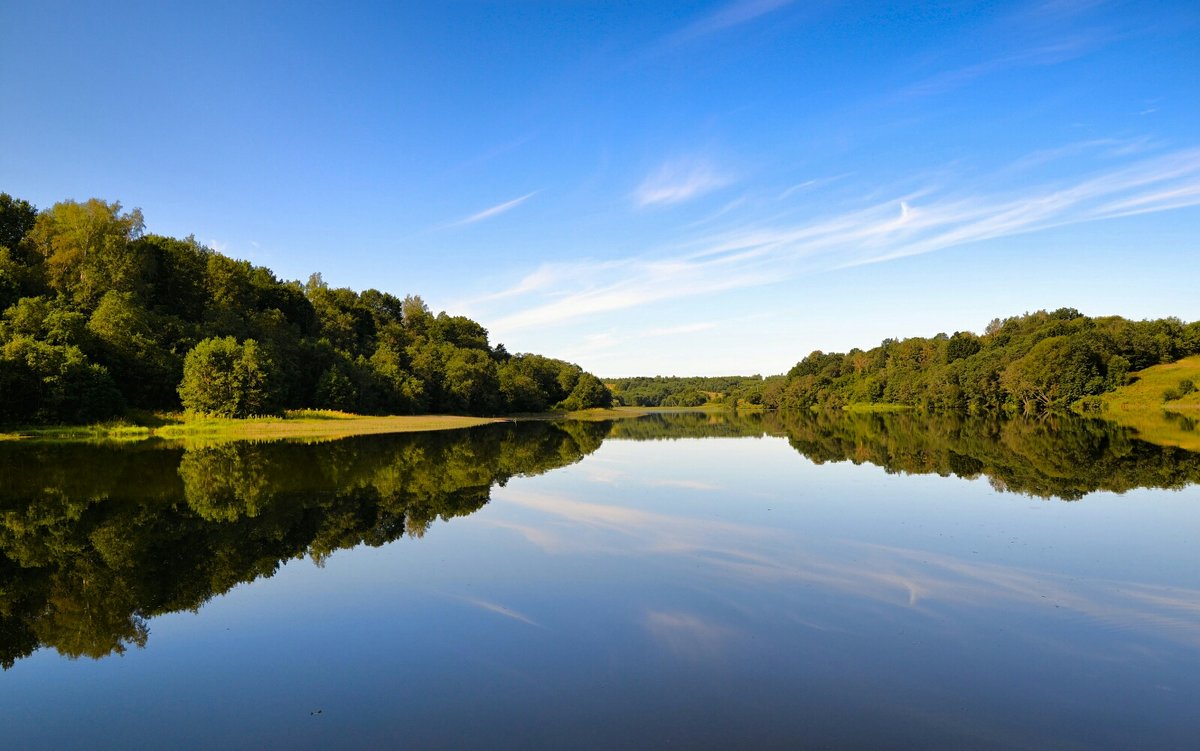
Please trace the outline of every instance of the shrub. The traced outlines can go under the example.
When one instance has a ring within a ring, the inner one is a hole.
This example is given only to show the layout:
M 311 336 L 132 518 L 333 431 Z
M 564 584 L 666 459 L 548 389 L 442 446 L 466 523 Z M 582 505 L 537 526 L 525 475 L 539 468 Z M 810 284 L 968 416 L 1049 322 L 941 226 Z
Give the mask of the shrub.
M 245 417 L 277 412 L 271 387 L 275 374 L 275 365 L 254 339 L 248 339 L 240 344 L 232 337 L 204 339 L 189 352 L 184 363 L 184 375 L 178 389 L 184 408 L 189 412 L 224 417 Z

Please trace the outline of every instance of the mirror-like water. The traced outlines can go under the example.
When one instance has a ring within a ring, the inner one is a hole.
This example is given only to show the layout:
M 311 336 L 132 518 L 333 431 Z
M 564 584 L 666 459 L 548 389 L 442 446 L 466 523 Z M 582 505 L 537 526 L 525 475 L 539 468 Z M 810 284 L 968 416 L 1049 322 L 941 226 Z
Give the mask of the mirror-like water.
M 368 437 L 317 444 L 228 444 L 206 447 L 0 444 L 0 712 L 5 748 L 618 748 L 917 748 L 1193 748 L 1200 726 L 1194 707 L 1200 683 L 1200 455 L 1149 445 L 1103 423 L 1072 420 L 993 422 L 897 415 L 800 416 L 684 414 L 608 423 L 525 423 L 439 433 Z

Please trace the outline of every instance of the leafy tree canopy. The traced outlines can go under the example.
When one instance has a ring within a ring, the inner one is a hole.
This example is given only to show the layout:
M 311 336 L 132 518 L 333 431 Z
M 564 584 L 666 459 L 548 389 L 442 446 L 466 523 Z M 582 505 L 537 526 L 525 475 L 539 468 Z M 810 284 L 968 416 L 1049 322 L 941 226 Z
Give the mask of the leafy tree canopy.
M 0 422 L 52 422 L 100 419 L 119 415 L 125 406 L 234 415 L 256 414 L 290 408 L 331 408 L 364 413 L 467 412 L 477 414 L 542 411 L 563 402 L 574 390 L 583 371 L 574 364 L 535 355 L 511 354 L 501 345 L 491 345 L 486 328 L 469 318 L 432 312 L 420 296 L 332 287 L 317 273 L 305 283 L 278 279 L 269 269 L 219 254 L 195 241 L 145 234 L 142 212 L 98 199 L 62 202 L 40 212 L 27 202 L 0 193 L 0 350 L 5 368 L 0 375 Z M 592 389 L 576 403 L 591 406 L 608 403 L 607 391 Z
M 838 408 L 851 404 L 898 404 L 939 411 L 1034 413 L 1060 410 L 1125 384 L 1130 372 L 1200 353 L 1200 321 L 1187 324 L 1173 318 L 1135 322 L 1116 316 L 1091 318 L 1070 307 L 1048 312 L 1042 311 L 990 322 L 982 336 L 967 332 L 901 340 L 888 339 L 870 351 L 852 350 L 847 354 L 813 352 L 794 366 L 785 377 L 764 388 L 763 401 L 769 406 L 794 409 Z

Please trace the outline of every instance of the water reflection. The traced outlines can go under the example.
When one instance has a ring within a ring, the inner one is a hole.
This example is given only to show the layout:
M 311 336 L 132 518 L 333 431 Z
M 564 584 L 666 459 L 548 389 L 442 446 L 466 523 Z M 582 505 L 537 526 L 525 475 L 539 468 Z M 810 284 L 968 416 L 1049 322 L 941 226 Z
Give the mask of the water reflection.
M 125 447 L 11 442 L 0 448 L 0 662 L 6 668 L 44 645 L 70 657 L 100 658 L 148 642 L 147 618 L 192 609 L 241 583 L 273 575 L 286 560 L 305 556 L 320 564 L 336 551 L 363 545 L 380 546 L 405 536 L 422 537 L 433 522 L 474 513 L 514 475 L 534 475 L 581 460 L 606 440 L 665 440 L 683 438 L 780 436 L 811 462 L 872 463 L 891 472 L 986 477 L 995 489 L 1071 501 L 1098 490 L 1125 491 L 1136 487 L 1179 488 L 1200 481 L 1200 455 L 1148 444 L 1107 423 L 1063 418 L 1045 421 L 932 418 L 914 415 L 680 413 L 614 422 L 533 422 L 459 431 L 368 437 L 323 443 L 234 443 L 189 449 L 144 443 Z M 513 490 L 504 499 L 543 517 L 540 522 L 496 521 L 546 552 L 576 551 L 590 539 L 602 553 L 635 550 L 640 554 L 688 554 L 714 571 L 766 583 L 805 582 L 871 599 L 916 606 L 930 596 L 956 603 L 1053 600 L 1113 622 L 1153 620 L 1186 641 L 1195 641 L 1196 591 L 1148 587 L 1119 581 L 1097 582 L 1091 593 L 1014 567 L 976 565 L 894 545 L 859 545 L 853 558 L 823 556 L 768 528 Z M 647 615 L 647 627 L 682 650 L 711 650 L 724 631 L 707 628 L 685 613 L 666 611 Z M 705 479 L 656 477 L 646 483 L 664 493 L 725 493 L 729 490 Z M 471 605 L 535 626 L 536 618 L 478 598 Z M 617 542 L 578 533 L 579 528 L 618 536 Z M 597 480 L 615 481 L 599 464 L 590 470 Z
M 0 663 L 6 668 L 43 645 L 67 656 L 97 658 L 147 643 L 146 618 L 196 607 L 239 584 L 272 575 L 287 559 L 306 556 L 319 563 L 336 550 L 363 545 L 379 546 L 405 536 L 422 537 L 434 521 L 470 514 L 488 502 L 492 488 L 518 475 L 534 475 L 577 461 L 598 447 L 608 427 L 605 423 L 530 423 L 479 429 L 352 439 L 312 445 L 293 443 L 233 443 L 188 450 L 141 445 L 125 447 L 14 443 L 0 447 Z
M 1094 491 L 1124 492 L 1136 488 L 1178 489 L 1200 482 L 1200 454 L 1138 440 L 1130 429 L 1100 420 L 1077 418 L 1065 415 L 1036 420 L 893 413 L 698 413 L 656 414 L 639 420 L 614 423 L 611 438 L 641 440 L 772 435 L 786 437 L 793 448 L 816 464 L 845 461 L 874 464 L 894 473 L 951 475 L 972 479 L 985 475 L 996 491 L 1020 493 L 1039 497 L 1077 500 Z
M 1200 589 L 1132 579 L 1112 579 L 1086 571 L 1069 573 L 1032 565 L 1041 556 L 1028 553 L 1025 565 L 981 559 L 976 555 L 860 539 L 826 539 L 824 535 L 795 528 L 720 521 L 690 513 L 650 512 L 610 503 L 584 502 L 568 497 L 509 488 L 499 494 L 506 504 L 537 513 L 536 524 L 504 525 L 547 554 L 619 556 L 641 561 L 674 559 L 690 567 L 685 579 L 723 584 L 742 593 L 757 592 L 775 608 L 787 606 L 797 591 L 823 591 L 839 597 L 838 613 L 810 613 L 803 623 L 821 631 L 835 627 L 826 617 L 844 618 L 848 609 L 879 606 L 893 613 L 898 608 L 931 616 L 951 608 L 973 613 L 1060 610 L 1114 628 L 1150 634 L 1187 646 L 1200 647 Z M 708 653 L 730 630 L 688 614 L 652 612 L 647 618 L 647 628 L 674 652 Z M 755 620 L 773 617 L 761 612 Z
M 1194 563 L 1198 491 L 1099 494 L 1079 503 L 1029 501 L 991 488 L 1073 500 L 1096 490 L 1183 486 L 1196 478 L 1196 455 L 1151 446 L 1099 423 L 923 420 L 913 415 L 740 415 L 688 413 L 612 423 L 532 423 L 420 435 L 377 436 L 319 444 L 74 446 L 20 443 L 0 446 L 0 658 L 13 668 L 0 681 L 8 747 L 125 748 L 152 742 L 177 748 L 551 748 L 680 747 L 1193 748 L 1200 677 L 1200 584 Z M 128 652 L 126 658 L 68 663 L 50 650 L 72 658 Z M 283 565 L 301 556 L 324 567 Z

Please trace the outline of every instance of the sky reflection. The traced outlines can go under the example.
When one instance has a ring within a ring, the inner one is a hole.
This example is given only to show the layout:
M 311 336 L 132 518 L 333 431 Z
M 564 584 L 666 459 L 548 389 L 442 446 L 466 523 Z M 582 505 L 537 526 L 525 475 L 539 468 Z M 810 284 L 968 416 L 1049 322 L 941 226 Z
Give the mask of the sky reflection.
M 929 617 L 940 617 L 950 610 L 1047 612 L 1066 610 L 1101 627 L 1141 632 L 1191 646 L 1200 646 L 1200 588 L 1062 572 L 1033 555 L 1024 566 L 987 560 L 974 550 L 970 557 L 931 549 L 886 544 L 847 537 L 828 537 L 804 524 L 771 525 L 723 521 L 691 513 L 653 511 L 539 491 L 525 485 L 498 489 L 494 496 L 499 505 L 521 510 L 520 519 L 490 518 L 485 522 L 518 534 L 529 544 L 552 556 L 606 555 L 650 559 L 663 556 L 684 558 L 690 567 L 689 581 L 722 582 L 722 586 L 771 590 L 783 600 L 803 604 L 798 588 L 817 587 L 845 598 L 911 610 Z M 646 626 L 675 652 L 683 644 L 712 645 L 716 634 L 729 635 L 728 627 L 711 624 L 693 614 L 652 612 Z M 720 485 L 706 480 L 678 482 L 647 479 L 643 483 L 634 470 L 619 471 L 620 464 L 605 463 L 609 486 L 618 475 L 628 484 L 670 489 L 684 498 L 719 491 Z M 779 492 L 765 499 L 778 508 L 789 504 L 788 492 Z M 590 478 L 595 474 L 585 464 L 580 471 Z M 885 483 L 898 483 L 900 478 L 884 478 Z
M 180 485 L 177 453 L 98 453 L 93 466 L 124 465 L 143 480 L 125 501 L 93 499 L 122 489 L 115 480 L 79 503 L 80 517 L 49 528 L 32 523 L 59 506 L 33 504 L 17 515 L 10 550 L 32 564 L 62 550 L 67 559 L 53 581 L 66 598 L 91 570 L 73 613 L 107 608 L 123 629 L 131 606 L 150 638 L 121 655 L 69 660 L 43 647 L 0 675 L 0 713 L 7 748 L 355 748 L 482 749 L 671 747 L 694 748 L 1192 748 L 1200 730 L 1193 706 L 1200 689 L 1200 571 L 1195 553 L 1200 487 L 1090 492 L 1080 503 L 994 492 L 985 473 L 971 479 L 833 460 L 827 451 L 816 464 L 782 437 L 610 441 L 541 424 L 523 436 L 514 428 L 442 437 L 375 439 L 323 447 L 241 448 L 221 461 L 262 464 L 273 481 L 254 517 L 235 504 L 199 503 L 215 517 L 199 526 L 189 503 L 164 503 Z M 109 561 L 166 562 L 185 553 L 209 561 L 246 552 L 244 566 L 206 569 L 178 579 L 139 577 L 149 564 L 114 566 Z M 162 601 L 165 593 L 177 598 L 207 592 L 194 611 L 146 613 L 137 603 Z M 10 581 L 40 592 L 37 566 L 9 567 Z M 478 458 L 493 454 L 504 484 L 480 483 Z M 1143 466 L 1171 468 L 1167 458 L 1146 454 Z M 21 604 L 24 590 L 12 585 L 6 602 Z M 905 451 L 901 468 L 927 466 Z M 124 608 L 133 582 L 141 598 Z M 120 531 L 146 529 L 144 540 Z

